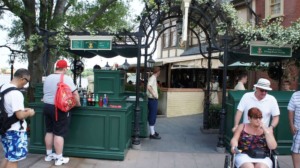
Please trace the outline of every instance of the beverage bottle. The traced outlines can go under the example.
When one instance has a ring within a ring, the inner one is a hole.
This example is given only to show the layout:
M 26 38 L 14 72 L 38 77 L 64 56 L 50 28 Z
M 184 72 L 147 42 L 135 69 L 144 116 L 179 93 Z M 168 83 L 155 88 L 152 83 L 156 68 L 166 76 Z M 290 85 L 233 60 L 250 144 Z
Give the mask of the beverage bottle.
M 106 95 L 106 106 L 108 106 L 109 102 L 108 95 Z
M 92 95 L 92 106 L 95 106 L 95 97 L 93 92 Z
M 85 93 L 83 96 L 83 102 L 82 106 L 85 106 L 83 107 L 87 106 L 87 98 Z
M 101 107 L 103 107 L 103 100 L 101 96 L 98 103 L 98 105 Z
M 103 107 L 107 107 L 107 99 L 106 94 L 104 94 L 103 103 Z
M 98 95 L 96 93 L 95 100 L 95 106 L 97 106 L 98 108 L 99 104 L 98 105 L 99 100 Z
M 90 93 L 88 96 L 88 106 L 91 106 L 92 105 L 91 101 L 92 103 L 92 99 Z

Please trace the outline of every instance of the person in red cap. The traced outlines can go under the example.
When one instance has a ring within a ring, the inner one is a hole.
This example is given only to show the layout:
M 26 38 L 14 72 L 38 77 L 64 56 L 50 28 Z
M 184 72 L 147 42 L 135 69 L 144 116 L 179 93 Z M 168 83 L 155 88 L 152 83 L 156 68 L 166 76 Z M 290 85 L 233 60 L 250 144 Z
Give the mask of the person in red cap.
M 66 68 L 68 67 L 67 62 L 64 60 L 59 60 L 58 62 L 57 60 L 56 67 L 57 68 L 61 69 Z
M 69 158 L 62 155 L 63 151 L 64 142 L 64 138 L 67 134 L 70 122 L 70 112 L 63 112 L 58 109 L 58 121 L 55 120 L 55 110 L 54 99 L 56 94 L 57 88 L 57 84 L 60 80 L 61 73 L 62 74 L 66 74 L 68 66 L 67 62 L 64 60 L 59 60 L 56 64 L 56 68 L 54 74 L 47 76 L 44 82 L 43 91 L 44 94 L 43 99 L 45 105 L 43 111 L 45 119 L 46 134 L 45 137 L 46 152 L 47 156 L 45 157 L 45 161 L 50 161 L 55 160 L 55 165 L 58 166 L 69 162 Z M 72 78 L 66 75 L 64 75 L 64 83 L 68 85 L 72 91 L 74 96 L 76 100 L 76 105 L 80 107 L 80 98 L 78 93 L 77 88 L 73 82 Z M 53 153 L 52 149 L 54 143 L 55 153 Z

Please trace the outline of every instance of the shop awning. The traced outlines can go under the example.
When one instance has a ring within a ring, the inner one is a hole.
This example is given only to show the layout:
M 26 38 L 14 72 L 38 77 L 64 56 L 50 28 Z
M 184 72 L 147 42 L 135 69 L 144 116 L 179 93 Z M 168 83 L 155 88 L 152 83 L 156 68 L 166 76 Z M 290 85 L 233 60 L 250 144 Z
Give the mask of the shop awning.
M 154 60 L 156 61 L 155 65 L 160 66 L 166 64 L 172 63 L 172 69 L 177 69 L 184 68 L 188 69 L 189 68 L 208 68 L 208 59 L 199 54 L 199 51 L 197 55 L 188 56 L 184 56 L 165 58 L 158 59 Z M 218 53 L 212 53 L 212 57 L 215 59 L 212 59 L 212 68 L 215 69 L 222 65 L 222 64 L 219 59 L 216 59 L 219 57 Z
M 181 56 L 177 57 L 174 57 L 164 58 L 157 59 L 154 61 L 158 63 L 156 64 L 160 64 L 162 65 L 170 63 L 174 63 L 178 62 L 187 61 L 198 59 L 204 58 L 203 56 L 197 55 L 196 56 L 192 56 L 180 57 Z
M 172 65 L 171 69 L 181 69 L 198 68 L 208 68 L 208 60 L 205 58 L 200 58 L 202 59 L 198 59 L 186 61 L 177 62 Z M 218 69 L 220 65 L 221 66 L 223 65 L 220 61 L 216 59 L 212 59 L 212 67 L 210 68 L 214 69 Z
M 231 69 L 244 68 L 252 66 L 252 64 L 250 63 L 246 63 L 238 61 L 233 63 L 229 65 L 228 64 L 228 69 Z M 255 66 L 264 67 L 268 67 L 269 65 L 269 63 L 260 62 L 258 65 Z M 219 68 L 223 68 L 224 67 L 222 63 L 221 67 L 220 65 Z

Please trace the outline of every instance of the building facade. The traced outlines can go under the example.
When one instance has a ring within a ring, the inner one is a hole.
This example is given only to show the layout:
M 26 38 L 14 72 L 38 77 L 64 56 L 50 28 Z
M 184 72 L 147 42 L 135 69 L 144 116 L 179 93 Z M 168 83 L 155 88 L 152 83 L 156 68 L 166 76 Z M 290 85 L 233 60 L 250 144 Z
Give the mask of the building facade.
M 194 102 L 195 106 L 189 111 L 195 111 L 192 113 L 202 112 L 204 108 L 205 98 L 205 91 L 207 84 L 211 79 L 207 78 L 209 70 L 212 78 L 220 83 L 220 90 L 222 87 L 222 63 L 219 58 L 223 53 L 217 51 L 213 53 L 211 63 L 211 70 L 208 69 L 207 48 L 207 39 L 202 29 L 196 27 L 192 30 L 187 31 L 187 41 L 183 42 L 181 29 L 181 22 L 176 19 L 171 19 L 164 22 L 164 25 L 159 28 L 161 29 L 165 29 L 158 40 L 156 54 L 156 65 L 162 66 L 162 72 L 159 80 L 163 87 L 164 98 L 163 102 L 168 106 L 168 102 L 175 100 L 170 97 L 176 94 L 176 98 L 180 97 L 185 100 L 193 96 L 193 92 L 199 92 L 200 97 L 195 100 L 188 100 Z M 296 11 L 300 6 L 300 1 L 294 0 L 267 0 L 263 1 L 259 0 L 234 0 L 229 2 L 234 4 L 240 21 L 250 23 L 253 25 L 259 25 L 263 19 L 270 17 L 273 20 L 280 17 L 283 21 L 282 24 L 287 27 L 291 25 L 292 22 L 297 20 L 300 15 L 300 11 Z M 266 67 L 257 71 L 248 69 L 242 65 L 232 67 L 228 66 L 227 89 L 232 89 L 236 83 L 236 76 L 242 71 L 247 71 L 249 78 L 246 88 L 249 90 L 253 90 L 253 86 L 261 76 L 262 77 L 270 79 L 274 90 L 281 90 L 281 83 L 285 80 L 291 81 L 291 87 L 293 90 L 297 90 L 298 76 L 298 68 L 290 61 L 283 60 L 280 64 L 282 65 L 283 75 L 280 80 L 271 78 L 269 74 L 269 67 L 278 63 L 271 63 Z M 166 111 L 167 107 L 160 107 L 160 111 L 168 116 Z M 167 92 L 173 90 L 172 91 L 180 92 L 172 95 Z M 172 111 L 177 108 L 176 105 L 172 105 Z M 219 91 L 219 102 L 221 102 L 221 94 Z M 178 107 L 183 105 L 177 103 Z M 185 93 L 181 97 L 180 93 Z

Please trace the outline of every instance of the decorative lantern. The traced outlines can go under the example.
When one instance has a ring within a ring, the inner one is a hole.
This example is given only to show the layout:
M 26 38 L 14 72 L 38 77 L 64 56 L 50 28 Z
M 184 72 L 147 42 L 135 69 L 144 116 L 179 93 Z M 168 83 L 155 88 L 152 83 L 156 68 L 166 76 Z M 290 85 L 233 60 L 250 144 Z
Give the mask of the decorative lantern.
M 152 56 L 150 56 L 150 57 L 147 61 L 147 67 L 149 68 L 153 68 L 153 67 L 155 63 L 155 62 L 152 58 Z

